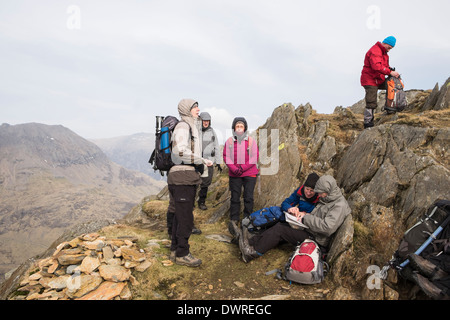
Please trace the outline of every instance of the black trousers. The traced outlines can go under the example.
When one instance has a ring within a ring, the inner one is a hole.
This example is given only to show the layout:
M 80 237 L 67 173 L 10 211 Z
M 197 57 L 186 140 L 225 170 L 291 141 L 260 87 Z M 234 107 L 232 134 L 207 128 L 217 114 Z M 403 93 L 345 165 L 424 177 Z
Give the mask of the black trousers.
M 212 181 L 213 176 L 214 172 L 214 168 L 213 166 L 209 166 L 208 168 L 207 166 L 208 172 L 208 177 L 204 177 L 202 178 L 202 182 L 200 186 L 200 189 L 198 195 L 198 202 L 199 204 L 203 203 L 204 204 L 206 200 L 208 189 Z
M 189 240 L 194 224 L 193 210 L 197 186 L 195 185 L 169 185 L 168 188 L 175 207 L 175 212 L 172 223 L 172 234 L 171 251 L 176 251 L 176 257 L 182 257 L 189 254 Z
M 244 209 L 244 217 L 248 216 L 253 212 L 254 200 L 254 190 L 256 183 L 256 177 L 229 177 L 229 188 L 231 193 L 230 208 L 230 220 L 240 221 L 240 201 L 242 190 L 243 187 Z
M 291 228 L 288 223 L 282 222 L 278 222 L 278 223 L 266 230 L 260 234 L 254 236 L 249 240 L 249 244 L 252 245 L 257 252 L 263 254 L 279 245 L 279 244 L 283 242 L 287 242 L 295 246 L 301 243 L 307 239 L 313 239 L 312 235 L 304 230 Z

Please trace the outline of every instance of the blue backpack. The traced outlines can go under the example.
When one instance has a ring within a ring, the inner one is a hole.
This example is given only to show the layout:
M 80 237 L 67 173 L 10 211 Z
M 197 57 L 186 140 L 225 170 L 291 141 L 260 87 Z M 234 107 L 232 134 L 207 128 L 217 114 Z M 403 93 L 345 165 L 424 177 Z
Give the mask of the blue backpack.
M 154 170 L 159 170 L 162 176 L 164 176 L 164 172 L 168 172 L 174 164 L 172 160 L 172 135 L 174 130 L 176 126 L 180 122 L 176 117 L 172 116 L 168 116 L 164 117 L 160 116 L 156 116 L 155 148 L 148 162 L 152 165 Z M 191 130 L 189 127 L 191 138 L 193 140 Z
M 285 221 L 285 216 L 283 212 L 279 206 L 273 206 L 271 207 L 267 207 L 254 212 L 247 217 L 242 220 L 242 226 L 247 228 L 251 232 L 255 233 L 261 231 L 270 227 L 277 223 L 279 221 Z

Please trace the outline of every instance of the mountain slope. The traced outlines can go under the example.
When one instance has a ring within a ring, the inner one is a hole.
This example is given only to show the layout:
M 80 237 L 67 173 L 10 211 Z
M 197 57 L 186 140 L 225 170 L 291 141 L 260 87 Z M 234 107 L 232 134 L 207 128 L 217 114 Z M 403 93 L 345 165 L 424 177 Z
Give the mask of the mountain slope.
M 165 183 L 156 181 L 144 174 L 125 169 L 110 161 L 104 153 L 94 144 L 82 138 L 63 126 L 51 126 L 33 123 L 10 126 L 6 123 L 0 126 L 0 211 L 0 274 L 12 269 L 25 259 L 41 251 L 57 238 L 63 230 L 75 223 L 95 219 L 116 219 L 121 217 L 144 196 L 157 193 Z
M 115 137 L 112 138 L 92 140 L 108 157 L 111 160 L 126 168 L 142 172 L 157 180 L 163 180 L 163 178 L 159 172 L 155 172 L 152 167 L 148 162 L 151 154 L 154 148 L 155 137 L 154 134 L 148 133 L 137 133 L 132 135 Z

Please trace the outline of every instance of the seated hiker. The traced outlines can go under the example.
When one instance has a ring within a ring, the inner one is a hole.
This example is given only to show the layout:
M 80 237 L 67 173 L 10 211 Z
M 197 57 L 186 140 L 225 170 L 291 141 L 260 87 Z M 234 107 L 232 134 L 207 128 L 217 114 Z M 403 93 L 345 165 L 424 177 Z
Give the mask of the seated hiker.
M 239 244 L 244 262 L 250 261 L 252 255 L 246 254 L 250 248 L 250 252 L 256 251 L 257 255 L 261 255 L 271 249 L 277 246 L 281 242 L 286 241 L 295 245 L 298 241 L 302 242 L 305 238 L 305 232 L 299 229 L 293 228 L 283 219 L 262 233 L 254 236 L 250 240 L 248 230 L 245 228 L 241 231 Z M 301 212 L 310 213 L 318 202 L 318 195 L 314 192 L 314 188 L 319 177 L 315 172 L 308 175 L 308 176 L 304 184 L 298 188 L 287 198 L 281 203 L 281 210 L 287 212 L 296 217 L 299 217 Z M 250 246 L 246 244 L 250 241 Z M 256 250 L 251 249 L 256 247 Z M 252 258 L 256 257 L 254 254 Z
M 316 173 L 311 173 L 307 178 L 304 184 L 297 189 L 287 198 L 282 202 L 281 207 L 281 211 L 286 211 L 296 216 L 297 216 L 302 212 L 310 213 L 314 208 L 318 201 L 318 197 L 314 190 L 315 185 L 319 177 Z
M 244 228 L 239 239 L 239 244 L 244 262 L 248 262 L 262 255 L 269 250 L 275 247 L 282 241 L 286 241 L 294 245 L 302 242 L 306 239 L 313 239 L 322 247 L 327 248 L 329 243 L 330 237 L 341 225 L 351 210 L 346 200 L 338 187 L 335 179 L 332 176 L 326 175 L 317 180 L 313 191 L 319 196 L 319 201 L 311 213 L 299 212 L 297 216 L 300 221 L 306 226 L 305 228 L 299 227 L 296 228 L 287 223 L 280 222 L 265 231 L 260 235 L 249 237 L 249 232 Z

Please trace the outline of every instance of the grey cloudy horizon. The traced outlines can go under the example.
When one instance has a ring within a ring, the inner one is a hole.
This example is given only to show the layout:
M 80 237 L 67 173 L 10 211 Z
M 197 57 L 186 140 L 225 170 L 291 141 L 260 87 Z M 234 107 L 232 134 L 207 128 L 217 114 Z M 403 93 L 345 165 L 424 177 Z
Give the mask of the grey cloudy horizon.
M 389 52 L 391 64 L 402 74 L 407 89 L 432 89 L 437 82 L 441 86 L 449 76 L 450 47 L 448 14 L 450 2 L 444 0 L 416 1 L 328 1 L 208 0 L 129 1 L 45 0 L 36 1 L 24 0 L 8 1 L 2 0 L 0 6 L 0 123 L 15 124 L 33 122 L 48 124 L 61 124 L 87 139 L 108 138 L 142 132 L 153 132 L 156 115 L 177 115 L 177 103 L 184 98 L 193 98 L 199 102 L 200 110 L 211 113 L 213 127 L 219 131 L 229 130 L 234 116 L 245 116 L 252 130 L 263 124 L 277 106 L 290 102 L 295 106 L 308 103 L 319 113 L 332 113 L 336 106 L 350 106 L 364 97 L 364 91 L 359 82 L 365 53 L 375 43 L 391 35 L 397 37 L 397 46 Z

